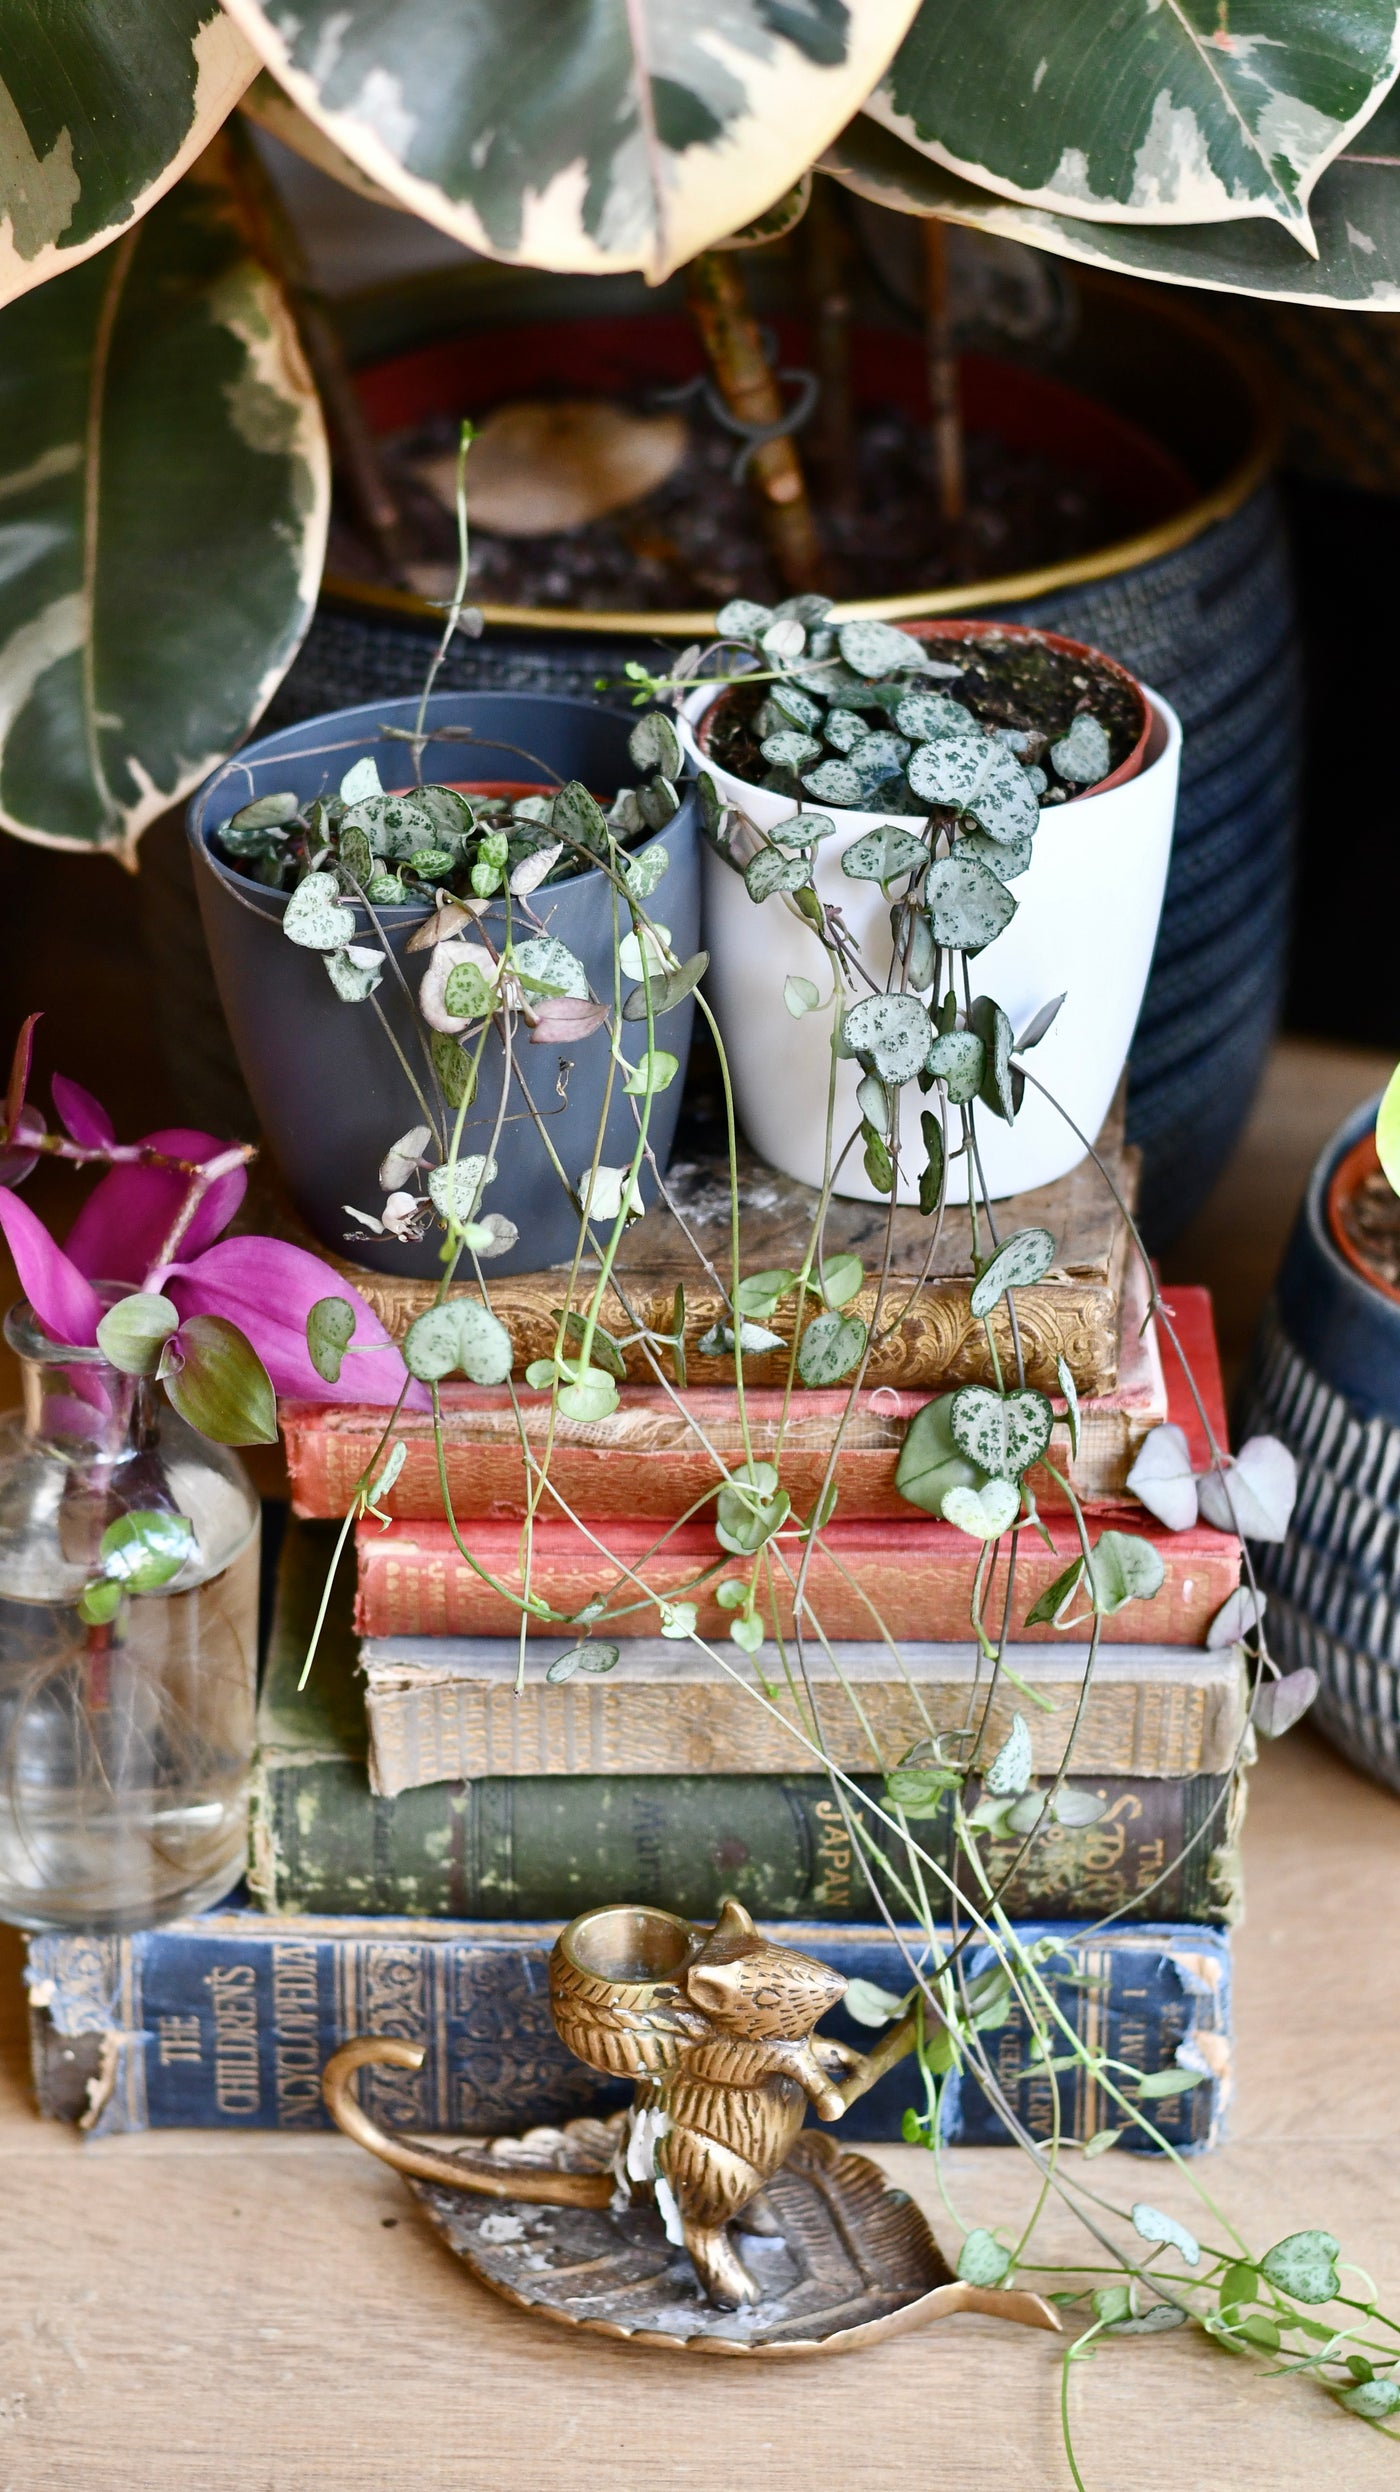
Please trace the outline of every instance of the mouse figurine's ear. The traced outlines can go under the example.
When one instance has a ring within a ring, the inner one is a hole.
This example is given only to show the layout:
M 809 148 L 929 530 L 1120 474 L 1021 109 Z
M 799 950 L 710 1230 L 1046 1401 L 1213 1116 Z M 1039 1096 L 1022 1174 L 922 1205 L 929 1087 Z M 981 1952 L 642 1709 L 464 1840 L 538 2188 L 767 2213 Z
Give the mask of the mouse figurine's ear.
M 727 1896 L 722 1899 L 719 1917 L 701 1953 L 707 1957 L 713 1949 L 717 1955 L 735 1941 L 756 1938 L 757 1932 L 756 1925 L 745 1907 L 734 1896 Z
M 727 2004 L 739 1994 L 742 1986 L 742 1971 L 738 1960 L 710 1964 L 700 1960 L 691 1966 L 685 1977 L 685 1987 L 688 1998 L 700 2010 L 713 2016 L 721 2016 Z

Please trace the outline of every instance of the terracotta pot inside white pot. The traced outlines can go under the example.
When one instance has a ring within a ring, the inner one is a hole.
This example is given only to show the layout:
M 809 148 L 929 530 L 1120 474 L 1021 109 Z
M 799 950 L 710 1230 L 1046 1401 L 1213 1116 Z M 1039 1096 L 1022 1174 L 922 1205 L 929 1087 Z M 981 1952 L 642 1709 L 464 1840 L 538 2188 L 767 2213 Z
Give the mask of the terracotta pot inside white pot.
M 1009 886 L 1019 905 L 1007 928 L 969 962 L 973 995 L 992 995 L 1019 1033 L 1056 994 L 1066 998 L 1030 1065 L 1058 1106 L 1028 1083 L 1014 1126 L 979 1108 L 976 1121 L 983 1179 L 998 1199 L 1053 1182 L 1076 1166 L 1103 1123 L 1128 1055 L 1152 959 L 1171 846 L 1181 748 L 1181 725 L 1169 704 L 1142 686 L 1150 723 L 1134 769 L 1041 814 L 1028 869 Z M 751 901 L 738 863 L 707 842 L 704 853 L 704 939 L 712 959 L 705 984 L 725 1042 L 741 1121 L 754 1148 L 776 1167 L 814 1187 L 823 1182 L 832 1016 L 820 1008 L 794 1020 L 784 1000 L 785 980 L 794 975 L 814 981 L 824 1002 L 833 995 L 829 955 L 787 896 Z M 805 809 L 829 816 L 837 830 L 816 849 L 815 885 L 822 902 L 838 904 L 866 969 L 883 984 L 892 960 L 888 897 L 877 883 L 847 878 L 839 862 L 848 845 L 888 817 L 809 802 Z M 718 694 L 702 687 L 685 706 L 681 733 L 695 767 L 708 771 L 723 802 L 738 807 L 760 831 L 774 831 L 800 809 L 792 799 L 733 777 L 703 751 L 705 714 Z M 924 1158 L 918 1116 L 931 1102 L 912 1081 L 901 1089 L 899 1201 L 916 1202 Z M 857 1062 L 838 1065 L 834 1153 L 859 1126 Z M 858 1145 L 843 1160 L 835 1191 L 863 1201 L 884 1199 L 866 1177 Z M 968 1161 L 958 1156 L 948 1166 L 948 1201 L 968 1200 Z M 945 642 L 990 628 L 944 624 L 920 630 Z

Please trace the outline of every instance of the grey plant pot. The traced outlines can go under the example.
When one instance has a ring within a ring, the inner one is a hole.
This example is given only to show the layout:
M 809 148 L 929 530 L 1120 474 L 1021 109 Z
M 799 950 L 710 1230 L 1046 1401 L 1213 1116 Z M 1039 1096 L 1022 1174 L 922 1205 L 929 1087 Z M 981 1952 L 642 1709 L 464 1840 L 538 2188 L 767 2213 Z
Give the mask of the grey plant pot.
M 395 698 L 312 718 L 249 745 L 194 796 L 187 817 L 197 892 L 219 996 L 267 1145 L 295 1208 L 322 1245 L 378 1272 L 421 1278 L 439 1275 L 440 1228 L 416 1244 L 369 1237 L 348 1242 L 347 1202 L 377 1215 L 382 1203 L 377 1167 L 393 1140 L 423 1119 L 372 1003 L 346 1004 L 332 989 L 320 956 L 285 940 L 280 927 L 286 900 L 214 856 L 208 830 L 254 796 L 288 788 L 304 799 L 334 787 L 358 754 L 373 753 L 386 789 L 414 784 L 410 750 L 381 730 L 415 724 L 417 701 Z M 477 742 L 429 741 L 422 755 L 423 780 L 550 782 L 550 770 L 606 795 L 638 776 L 626 753 L 627 717 L 584 700 L 547 694 L 447 692 L 429 701 L 429 728 L 467 728 Z M 495 1154 L 499 1174 L 482 1204 L 516 1222 L 519 1243 L 488 1267 L 498 1275 L 547 1267 L 572 1257 L 580 1220 L 522 1098 L 511 1098 Z M 610 1060 L 602 1032 L 565 1050 L 531 1043 L 520 1050 L 520 1071 L 572 1182 L 591 1164 Z M 543 925 L 580 958 L 597 995 L 612 995 L 615 893 L 597 870 L 540 892 L 531 903 Z M 699 863 L 695 790 L 685 789 L 681 809 L 659 837 L 671 861 L 648 912 L 668 926 L 680 958 L 695 952 L 699 931 Z M 375 999 L 434 1105 L 421 1042 L 426 1031 L 400 981 L 388 966 Z M 503 1051 L 493 1032 L 461 1137 L 463 1155 L 487 1148 L 500 1098 Z M 396 906 L 374 912 L 414 993 L 427 956 L 405 954 L 422 907 Z M 630 1161 L 637 1140 L 635 1105 L 614 1081 L 602 1156 L 611 1165 Z M 672 1146 L 683 1084 L 680 1078 L 653 1099 L 647 1137 L 663 1172 Z M 695 1006 L 689 997 L 660 1024 L 658 1042 L 686 1063 Z M 505 933 L 504 912 L 493 907 L 483 922 L 495 942 Z M 367 908 L 357 903 L 358 941 L 376 941 Z M 619 901 L 621 934 L 631 922 Z
M 1299 1491 L 1287 1537 L 1282 1544 L 1254 1544 L 1254 1563 L 1269 1604 L 1266 1621 L 1271 1652 L 1285 1671 L 1310 1665 L 1321 1683 L 1312 1718 L 1353 1764 L 1400 1792 L 1400 1309 L 1354 1269 L 1333 1241 L 1327 1211 L 1329 1185 L 1340 1160 L 1375 1122 L 1374 1098 L 1344 1122 L 1317 1161 L 1284 1258 L 1274 1299 L 1263 1318 L 1240 1395 L 1237 1435 L 1272 1434 L 1288 1444 L 1299 1466 Z

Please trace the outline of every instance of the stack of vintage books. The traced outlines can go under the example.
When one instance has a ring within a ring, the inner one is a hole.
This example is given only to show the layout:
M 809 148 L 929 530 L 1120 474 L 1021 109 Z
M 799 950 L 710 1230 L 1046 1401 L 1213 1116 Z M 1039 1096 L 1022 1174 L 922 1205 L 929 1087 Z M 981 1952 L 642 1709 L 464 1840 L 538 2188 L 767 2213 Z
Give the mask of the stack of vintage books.
M 564 2117 L 613 2098 L 555 2039 L 543 1969 L 558 1923 L 592 1904 L 632 1900 L 706 1920 L 729 1892 L 799 1946 L 892 1995 L 908 1989 L 899 1887 L 866 1866 L 888 1769 L 979 1717 L 991 1674 L 967 1634 L 978 1543 L 899 1497 L 894 1469 L 907 1421 L 929 1394 L 978 1376 L 982 1339 L 968 1312 L 970 1241 L 953 1220 L 943 1270 L 919 1280 L 924 1226 L 911 1214 L 895 1241 L 912 1277 L 902 1321 L 852 1415 L 838 1463 L 838 1499 L 807 1578 L 820 1627 L 795 1667 L 789 1590 L 777 1569 L 778 1631 L 752 1657 L 730 1642 L 721 1591 L 750 1561 L 717 1561 L 712 1506 L 684 1521 L 742 1449 L 734 1385 L 691 1365 L 681 1401 L 652 1381 L 627 1381 L 613 1419 L 555 1425 L 547 1493 L 532 1527 L 530 1587 L 568 1616 L 603 1602 L 606 1624 L 519 1638 L 523 1522 L 532 1482 L 508 1390 L 444 1389 L 446 1468 L 456 1527 L 445 1522 L 431 1421 L 400 1422 L 408 1453 L 379 1519 L 360 1523 L 304 1691 L 298 1685 L 337 1530 L 380 1440 L 382 1412 L 290 1404 L 283 1415 L 292 1490 L 263 1687 L 248 1906 L 133 1937 L 33 1942 L 36 2058 L 45 2106 L 96 2126 L 318 2124 L 320 2065 L 339 2041 L 363 2031 L 421 2042 L 422 2072 L 366 2071 L 367 2100 L 394 2124 L 483 2133 Z M 1055 1271 L 1019 1300 L 1030 1379 L 1053 1390 L 1060 1356 L 1075 1372 L 1083 1422 L 1072 1474 L 1093 1526 L 1145 1533 L 1164 1562 L 1162 1591 L 1111 1615 L 1086 1697 L 1087 1625 L 1020 1624 L 1080 1546 L 1062 1493 L 1045 1473 L 1033 1480 L 1049 1541 L 1020 1534 L 1011 1639 L 979 1753 L 991 1758 L 1020 1714 L 1042 1786 L 1054 1777 L 1074 1722 L 1073 1787 L 1103 1803 L 1092 1823 L 1055 1823 L 1039 1833 L 1004 1897 L 1015 1919 L 1054 1937 L 1047 1971 L 1063 2011 L 1094 2050 L 1183 2083 L 1152 2103 L 1159 2128 L 1182 2149 L 1215 2140 L 1230 2087 L 1229 1956 L 1248 1693 L 1238 1650 L 1207 1646 L 1207 1628 L 1239 1578 L 1239 1544 L 1205 1526 L 1171 1535 L 1128 1499 L 1124 1481 L 1146 1432 L 1170 1416 L 1206 1460 L 1198 1413 L 1127 1272 L 1125 1225 L 1086 1171 L 1007 1209 L 1007 1226 L 1043 1220 L 1062 1240 Z M 984 2037 L 1001 2082 L 1032 2133 L 1050 2133 L 1056 2084 L 1064 2134 L 1084 2139 L 1114 2122 L 1091 2072 L 1039 2070 L 1014 2008 Z M 816 1500 L 844 1393 L 799 1392 L 782 1435 L 781 1480 L 799 1514 Z M 745 1264 L 767 1270 L 788 1260 L 802 1191 L 766 1171 L 746 1185 Z M 633 1311 L 669 1319 L 676 1279 L 666 1225 L 653 1214 L 633 1232 L 621 1284 Z M 524 1363 L 554 1338 L 562 1275 L 541 1274 L 492 1290 Z M 1208 1298 L 1186 1288 L 1171 1295 L 1178 1330 L 1216 1429 L 1224 1428 Z M 908 2061 L 853 2110 L 850 2134 L 894 2139 L 924 2090 Z M 944 2089 L 944 2134 L 984 2142 L 1006 2134 L 970 2075 Z M 747 1395 L 748 1442 L 759 1461 L 774 1447 L 784 1394 L 759 1361 Z M 726 1669 L 690 1641 L 659 1636 L 656 1596 L 691 1600 Z M 946 1798 L 910 1828 L 965 1894 Z M 428 1298 L 428 1284 L 362 1282 L 399 1331 Z M 885 1212 L 841 1203 L 826 1251 L 855 1251 Z M 548 1672 L 586 1632 L 621 1648 L 615 1667 Z M 995 1880 L 1023 1847 L 1009 1830 L 986 1853 Z M 542 1445 L 547 1402 L 521 1394 L 531 1447 Z M 998 1622 L 1007 1586 L 1000 1556 L 984 1608 Z M 693 1228 L 709 1218 L 703 1169 L 687 1205 Z M 990 1959 L 973 1943 L 965 1964 L 973 1981 Z M 817 1750 L 852 1779 L 839 1794 Z

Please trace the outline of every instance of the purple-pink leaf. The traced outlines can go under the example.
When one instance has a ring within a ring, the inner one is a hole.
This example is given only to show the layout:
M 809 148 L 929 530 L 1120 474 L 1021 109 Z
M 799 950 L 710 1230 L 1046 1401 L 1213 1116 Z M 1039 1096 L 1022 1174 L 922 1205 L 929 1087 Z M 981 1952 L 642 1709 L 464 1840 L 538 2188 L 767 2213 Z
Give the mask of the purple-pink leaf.
M 111 1169 L 96 1185 L 69 1232 L 66 1249 L 78 1268 L 93 1278 L 126 1281 L 138 1288 L 145 1282 L 168 1237 L 191 1180 L 178 1170 L 124 1163 Z M 175 1251 L 184 1258 L 194 1257 L 212 1244 L 232 1218 L 246 1191 L 246 1168 L 241 1165 L 212 1182 Z M 196 1129 L 163 1129 L 141 1138 L 145 1145 L 174 1158 L 203 1163 L 223 1153 L 229 1146 L 217 1137 Z
M 9 1148 L 0 1145 L 0 1187 L 17 1187 L 22 1184 L 37 1164 L 39 1152 L 21 1147 Z M 44 1131 L 43 1119 L 35 1110 L 26 1107 L 20 1111 L 14 1130 L 14 1137 L 21 1146 L 26 1137 L 41 1138 Z
M 61 1074 L 52 1076 L 51 1089 L 55 1107 L 62 1124 L 74 1142 L 85 1148 L 99 1148 L 115 1141 L 115 1128 L 106 1110 L 94 1096 L 80 1084 Z
M 30 1207 L 11 1190 L 0 1188 L 0 1225 L 14 1261 L 22 1289 L 43 1328 L 57 1341 L 76 1346 L 95 1345 L 102 1305 L 90 1282 L 56 1243 Z
M 393 1404 L 406 1380 L 402 1355 L 366 1301 L 320 1258 L 287 1242 L 258 1236 L 223 1240 L 199 1256 L 169 1266 L 155 1282 L 186 1318 L 198 1314 L 220 1315 L 240 1327 L 262 1360 L 278 1395 L 313 1400 Z M 334 1386 L 318 1375 L 309 1355 L 306 1332 L 307 1316 L 318 1302 L 333 1294 L 350 1302 L 356 1317 L 352 1354 L 347 1355 L 339 1381 Z M 408 1396 L 411 1408 L 429 1406 L 424 1387 L 415 1385 Z

